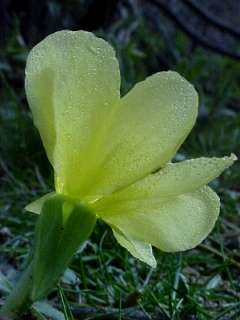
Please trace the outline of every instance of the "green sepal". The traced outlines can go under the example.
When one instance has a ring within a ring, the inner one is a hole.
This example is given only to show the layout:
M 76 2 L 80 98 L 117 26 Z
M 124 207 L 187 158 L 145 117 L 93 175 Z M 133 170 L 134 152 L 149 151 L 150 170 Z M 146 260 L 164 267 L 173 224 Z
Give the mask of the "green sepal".
M 41 212 L 36 228 L 35 238 L 35 251 L 33 261 L 33 279 L 32 300 L 35 301 L 45 297 L 48 292 L 52 289 L 67 266 L 70 262 L 74 254 L 82 243 L 89 237 L 95 225 L 96 219 L 96 215 L 83 205 L 72 200 L 62 195 L 56 195 L 45 201 L 43 206 Z

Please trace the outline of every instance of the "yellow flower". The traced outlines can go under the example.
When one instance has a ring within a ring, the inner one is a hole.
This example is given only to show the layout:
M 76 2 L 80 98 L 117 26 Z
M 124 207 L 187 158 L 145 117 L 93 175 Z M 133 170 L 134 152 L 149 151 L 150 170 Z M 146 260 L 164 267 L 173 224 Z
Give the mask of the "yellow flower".
M 156 265 L 152 250 L 152 245 L 164 251 L 170 252 L 186 250 L 197 246 L 211 231 L 219 214 L 219 198 L 206 184 L 215 178 L 235 160 L 235 156 L 219 158 L 202 158 L 175 163 L 169 163 L 192 128 L 197 116 L 198 96 L 193 86 L 175 72 L 160 72 L 139 83 L 124 97 L 120 98 L 120 76 L 118 64 L 112 47 L 106 42 L 90 33 L 82 31 L 60 31 L 49 36 L 32 49 L 27 60 L 26 75 L 26 93 L 35 124 L 39 131 L 50 162 L 54 168 L 56 192 L 78 200 L 95 211 L 93 212 L 111 226 L 116 239 L 136 257 L 152 266 Z M 43 203 L 51 194 L 27 206 L 28 211 L 39 212 Z

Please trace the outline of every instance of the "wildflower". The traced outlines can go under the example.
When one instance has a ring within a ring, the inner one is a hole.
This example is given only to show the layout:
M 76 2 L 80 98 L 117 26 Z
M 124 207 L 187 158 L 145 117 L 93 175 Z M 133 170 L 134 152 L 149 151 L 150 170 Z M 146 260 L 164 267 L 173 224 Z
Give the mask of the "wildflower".
M 32 49 L 27 60 L 26 75 L 26 91 L 34 122 L 40 133 L 48 158 L 54 168 L 56 193 L 64 195 L 84 205 L 94 211 L 96 215 L 110 225 L 118 242 L 134 256 L 154 267 L 156 262 L 152 252 L 152 245 L 166 252 L 187 250 L 199 244 L 211 231 L 219 214 L 220 203 L 217 194 L 207 184 L 236 160 L 235 156 L 219 158 L 202 158 L 174 163 L 170 161 L 193 127 L 197 116 L 198 96 L 193 86 L 175 72 L 160 72 L 139 83 L 124 97 L 120 98 L 120 75 L 117 61 L 113 50 L 108 43 L 90 33 L 81 31 L 60 31 L 49 36 Z M 27 206 L 27 210 L 39 213 L 43 202 L 55 193 L 51 193 Z

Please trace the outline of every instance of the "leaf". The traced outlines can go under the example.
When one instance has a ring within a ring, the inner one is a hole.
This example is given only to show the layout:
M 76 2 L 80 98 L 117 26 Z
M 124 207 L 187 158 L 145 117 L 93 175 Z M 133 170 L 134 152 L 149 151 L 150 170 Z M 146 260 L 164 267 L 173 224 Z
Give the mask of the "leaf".
M 6 278 L 3 273 L 0 270 L 0 291 L 5 292 L 3 293 L 8 293 L 12 290 L 12 286 L 8 279 L 7 280 L 7 276 Z
M 45 302 L 36 302 L 35 304 L 34 302 L 33 308 L 39 312 L 39 313 L 44 315 L 44 316 L 48 317 L 53 320 L 65 320 L 65 318 L 62 312 L 61 312 L 47 303 Z
M 62 282 L 66 284 L 73 285 L 74 285 L 79 282 L 78 276 L 76 274 L 72 269 L 68 268 L 67 268 L 64 273 L 62 278 Z
M 220 284 L 222 281 L 222 279 L 220 275 L 218 274 L 215 275 L 215 276 L 210 279 L 206 286 L 206 289 L 210 290 L 213 289 L 217 288 Z

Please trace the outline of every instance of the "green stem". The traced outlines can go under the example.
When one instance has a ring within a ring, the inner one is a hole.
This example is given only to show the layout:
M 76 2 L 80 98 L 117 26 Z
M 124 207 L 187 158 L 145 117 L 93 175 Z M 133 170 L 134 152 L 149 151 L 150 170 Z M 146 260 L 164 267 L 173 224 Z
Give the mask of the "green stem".
M 30 297 L 31 293 L 32 285 L 32 271 L 33 269 L 32 264 L 31 262 L 23 274 L 18 283 L 11 293 L 10 294 L 1 310 L 0 311 L 0 316 L 4 317 L 4 319 L 8 319 L 10 320 L 17 319 L 19 320 L 21 315 L 23 315 L 31 305 L 32 302 Z
M 42 208 L 35 232 L 35 241 L 33 253 L 30 254 L 30 259 L 32 259 L 16 286 L 8 298 L 5 304 L 0 311 L 0 316 L 10 320 L 17 319 L 19 320 L 28 310 L 32 303 L 46 297 L 50 290 L 54 287 L 73 257 L 79 247 L 90 235 L 96 223 L 96 215 L 79 203 L 60 195 L 56 195 L 45 202 Z

